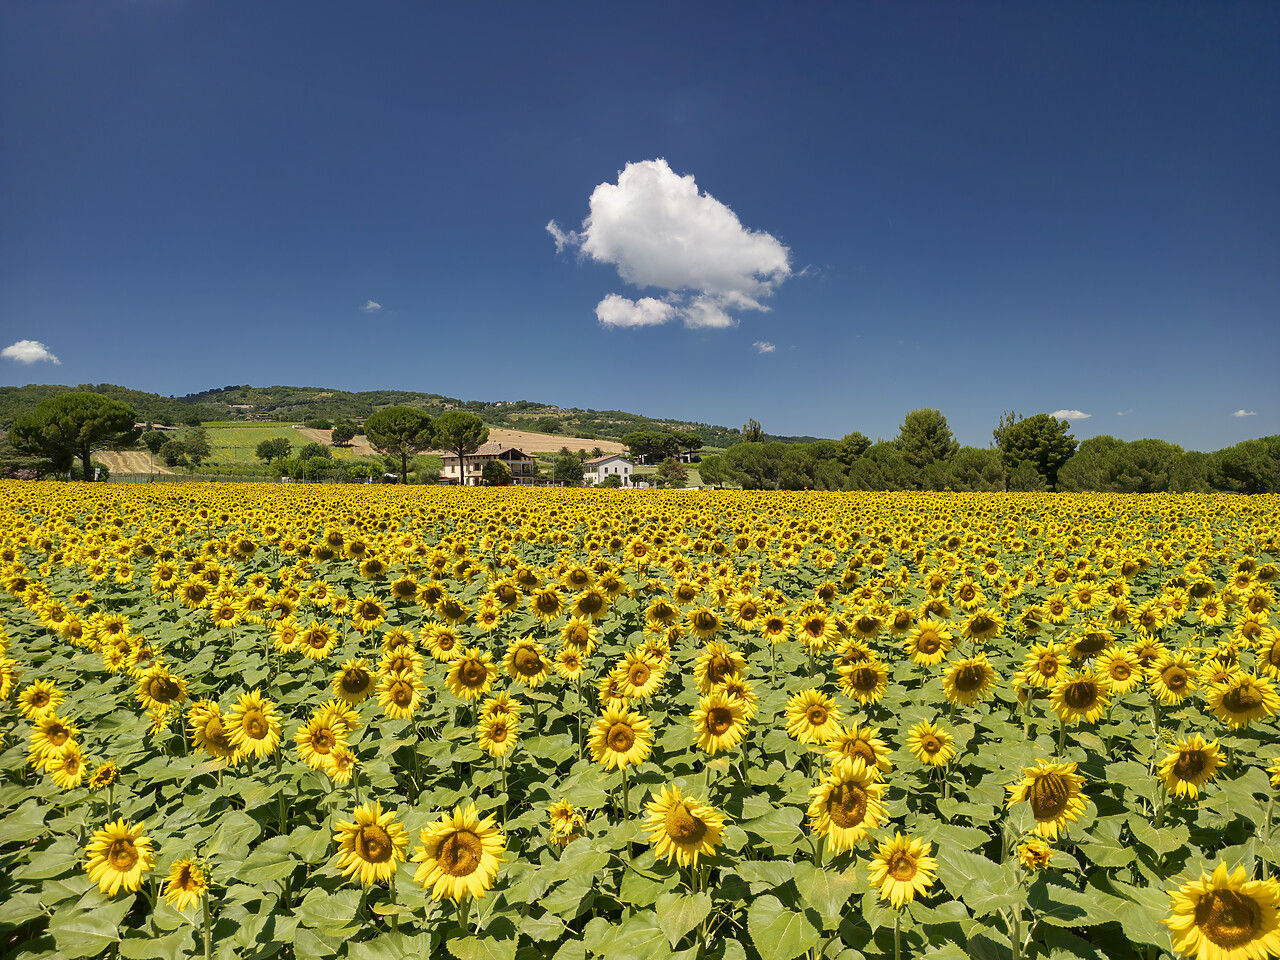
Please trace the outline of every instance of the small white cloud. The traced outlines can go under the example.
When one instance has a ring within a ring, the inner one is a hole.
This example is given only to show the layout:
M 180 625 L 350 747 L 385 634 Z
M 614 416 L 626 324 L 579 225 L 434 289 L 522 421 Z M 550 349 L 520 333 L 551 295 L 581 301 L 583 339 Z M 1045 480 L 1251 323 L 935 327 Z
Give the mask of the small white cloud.
M 371 300 L 368 300 L 365 305 L 360 308 L 363 311 L 367 313 L 373 313 L 378 311 L 383 308 L 381 304 Z
M 32 340 L 20 340 L 0 351 L 0 356 L 27 365 L 42 361 L 47 361 L 56 365 L 60 364 L 60 360 L 41 342 Z
M 753 343 L 753 347 L 757 350 L 758 353 L 763 354 L 774 352 L 776 349 L 776 345 L 768 341 L 761 340 Z
M 618 175 L 616 183 L 600 183 L 589 197 L 589 213 L 579 232 L 564 230 L 553 220 L 544 227 L 556 243 L 557 253 L 572 247 L 595 261 L 614 265 L 621 279 L 638 288 L 657 288 L 667 293 L 662 301 L 669 309 L 661 323 L 678 315 L 688 327 L 722 328 L 737 325 L 729 310 L 768 310 L 762 302 L 791 273 L 788 248 L 767 232 L 747 230 L 729 207 L 699 189 L 692 175 L 678 176 L 663 159 L 628 164 Z M 610 296 L 597 307 L 597 317 L 617 305 Z
M 1242 408 L 1236 411 L 1231 415 L 1234 417 L 1244 417 L 1257 415 L 1256 411 L 1247 411 Z
M 648 297 L 634 301 L 616 294 L 610 294 L 597 304 L 596 315 L 601 325 L 608 327 L 637 327 L 661 325 L 671 320 L 676 314 L 676 308 L 668 303 Z
M 1056 418 L 1071 421 L 1088 419 L 1093 415 L 1077 410 L 1056 410 L 1051 415 Z

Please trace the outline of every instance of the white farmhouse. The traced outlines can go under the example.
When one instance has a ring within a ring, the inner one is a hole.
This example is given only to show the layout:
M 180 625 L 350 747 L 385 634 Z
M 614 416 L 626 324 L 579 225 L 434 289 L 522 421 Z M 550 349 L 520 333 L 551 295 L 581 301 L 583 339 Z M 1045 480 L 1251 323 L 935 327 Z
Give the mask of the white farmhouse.
M 633 471 L 633 464 L 623 456 L 619 454 L 609 454 L 584 461 L 584 480 L 595 485 L 601 484 L 610 476 L 619 476 L 623 486 L 631 486 L 631 479 Z

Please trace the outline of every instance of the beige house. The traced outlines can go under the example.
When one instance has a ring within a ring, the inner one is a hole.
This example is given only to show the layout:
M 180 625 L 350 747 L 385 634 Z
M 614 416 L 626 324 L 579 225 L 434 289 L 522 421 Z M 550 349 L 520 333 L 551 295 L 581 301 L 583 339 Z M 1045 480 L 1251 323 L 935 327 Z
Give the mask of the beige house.
M 631 486 L 631 479 L 633 471 L 633 463 L 619 454 L 609 454 L 584 461 L 584 481 L 596 485 L 603 483 L 608 476 L 615 475 L 619 477 L 623 486 Z
M 481 485 L 484 465 L 492 460 L 499 460 L 510 470 L 513 485 L 533 485 L 537 483 L 536 457 L 515 448 L 492 442 L 483 445 L 465 458 L 465 476 L 461 473 L 458 455 L 449 453 L 442 453 L 444 465 L 441 475 L 441 480 L 468 485 Z

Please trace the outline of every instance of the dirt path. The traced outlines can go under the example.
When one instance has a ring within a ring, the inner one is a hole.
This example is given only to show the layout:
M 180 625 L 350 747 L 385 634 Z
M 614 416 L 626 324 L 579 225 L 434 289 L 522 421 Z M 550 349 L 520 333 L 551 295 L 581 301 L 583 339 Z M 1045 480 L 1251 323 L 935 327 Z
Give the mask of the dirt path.
M 107 466 L 113 475 L 158 473 L 171 475 L 174 471 L 164 466 L 162 461 L 151 457 L 146 451 L 97 451 L 92 457 Z

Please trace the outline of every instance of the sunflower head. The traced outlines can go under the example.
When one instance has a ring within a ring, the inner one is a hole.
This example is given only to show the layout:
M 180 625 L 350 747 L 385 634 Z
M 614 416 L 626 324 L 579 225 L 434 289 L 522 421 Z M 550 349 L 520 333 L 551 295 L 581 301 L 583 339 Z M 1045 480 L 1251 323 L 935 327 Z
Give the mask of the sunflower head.
M 696 866 L 700 856 L 712 855 L 719 843 L 726 822 L 724 815 L 695 797 L 682 795 L 678 786 L 665 787 L 647 804 L 648 814 L 644 827 L 654 848 L 655 857 L 670 862 L 674 860 L 683 866 Z

